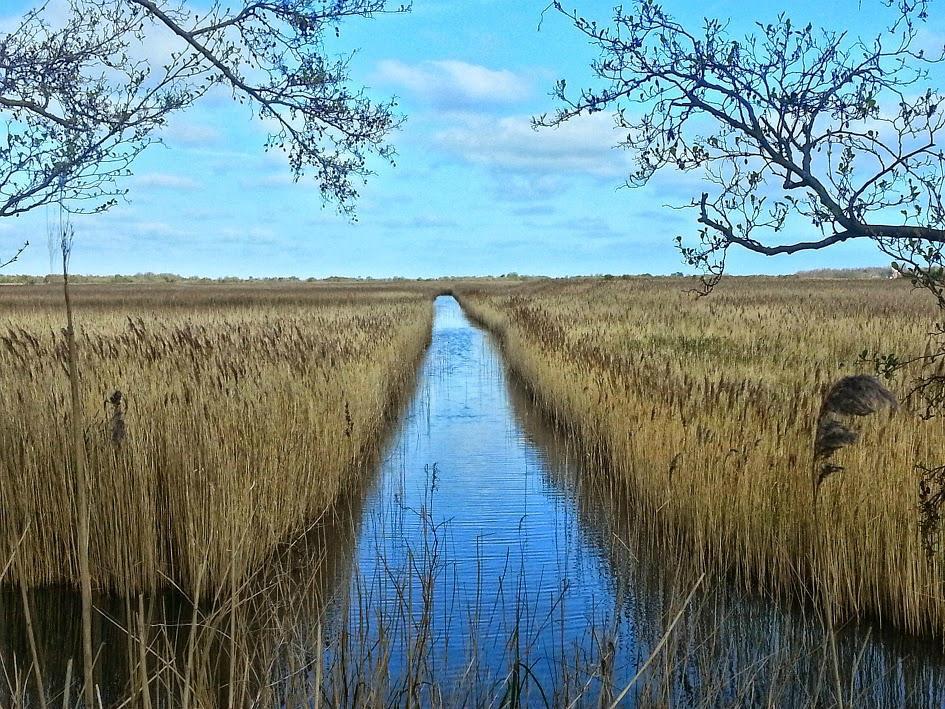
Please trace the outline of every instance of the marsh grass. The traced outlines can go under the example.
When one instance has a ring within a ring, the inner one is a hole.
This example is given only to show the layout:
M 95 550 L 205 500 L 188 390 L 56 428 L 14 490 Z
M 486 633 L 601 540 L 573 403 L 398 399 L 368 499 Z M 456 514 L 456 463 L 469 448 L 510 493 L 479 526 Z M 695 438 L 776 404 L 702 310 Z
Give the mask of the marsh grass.
M 90 486 L 92 584 L 98 591 L 154 592 L 167 586 L 211 596 L 224 586 L 239 585 L 280 543 L 303 533 L 364 471 L 396 401 L 403 397 L 430 336 L 431 296 L 423 291 L 346 290 L 323 287 L 241 288 L 120 288 L 74 287 L 82 370 L 81 415 Z M 0 309 L 0 558 L 17 557 L 7 578 L 33 586 L 74 583 L 78 576 L 73 456 L 69 456 L 67 356 L 54 292 L 44 286 L 6 289 Z
M 617 599 L 611 610 L 589 620 L 584 637 L 541 643 L 564 633 L 556 617 L 538 618 L 535 594 L 547 591 L 528 587 L 525 574 L 509 568 L 514 611 L 482 624 L 504 600 L 482 583 L 463 622 L 443 625 L 444 600 L 469 591 L 471 580 L 451 577 L 452 554 L 468 552 L 449 547 L 449 522 L 436 522 L 434 490 L 420 508 L 400 510 L 422 529 L 405 552 L 411 563 L 383 558 L 372 576 L 359 575 L 354 550 L 359 536 L 400 534 L 402 521 L 371 530 L 374 521 L 362 519 L 365 490 L 354 492 L 304 538 L 284 547 L 234 596 L 199 603 L 173 591 L 134 599 L 97 597 L 98 694 L 106 706 L 146 705 L 202 707 L 227 706 L 472 706 L 652 707 L 831 706 L 932 706 L 945 700 L 943 668 L 927 659 L 934 651 L 873 637 L 857 626 L 837 629 L 835 647 L 821 618 L 746 595 L 696 569 L 682 547 L 672 553 L 639 526 L 623 487 L 582 451 L 559 439 L 547 449 L 555 461 L 548 482 L 579 495 L 582 533 L 590 536 L 630 593 Z M 70 650 L 79 647 L 79 624 L 62 625 L 80 605 L 76 594 L 63 589 L 32 600 L 38 610 L 37 643 L 48 702 L 56 706 L 82 689 L 70 673 Z M 35 671 L 20 604 L 13 593 L 0 597 L 5 632 L 0 642 L 4 682 L 0 682 L 0 700 L 6 706 L 36 706 Z
M 904 454 L 937 456 L 940 431 L 881 417 L 865 422 L 859 443 L 837 453 L 846 470 L 823 484 L 823 526 L 810 522 L 810 455 L 823 390 L 845 372 L 846 353 L 863 350 L 853 333 L 867 333 L 878 350 L 890 332 L 919 338 L 925 313 L 895 290 L 863 305 L 860 292 L 814 293 L 806 313 L 795 312 L 802 294 L 751 282 L 721 304 L 673 300 L 675 291 L 593 283 L 528 285 L 520 293 L 466 294 L 465 305 L 500 335 L 517 377 L 527 386 L 519 405 L 540 408 L 549 424 L 530 431 L 559 462 L 550 468 L 549 483 L 577 496 L 581 528 L 608 561 L 617 591 L 578 639 L 564 639 L 565 596 L 545 618 L 523 572 L 510 563 L 500 599 L 482 579 L 456 579 L 448 524 L 436 521 L 435 468 L 428 469 L 429 493 L 418 509 L 400 509 L 407 521 L 361 519 L 381 434 L 409 387 L 429 330 L 428 292 L 375 290 L 353 295 L 345 289 L 181 292 L 180 287 L 123 293 L 119 317 L 114 291 L 79 293 L 89 400 L 85 435 L 93 480 L 93 568 L 96 572 L 96 695 L 105 706 L 607 706 L 618 701 L 638 706 L 890 706 L 942 704 L 945 681 L 931 649 L 881 640 L 848 619 L 864 616 L 929 623 L 937 618 L 937 595 L 903 607 L 902 598 L 936 579 L 938 560 L 927 561 L 917 532 L 914 473 Z M 74 567 L 68 552 L 68 500 L 69 470 L 61 465 L 64 383 L 47 394 L 43 386 L 62 377 L 62 344 L 41 290 L 0 301 L 6 410 L 18 414 L 0 419 L 1 440 L 29 442 L 0 455 L 3 498 L 1 576 L 18 583 L 0 597 L 0 705 L 74 706 L 86 682 L 74 665 L 79 645 Z M 381 558 L 369 577 L 357 570 L 356 540 L 366 534 L 391 535 L 408 523 L 421 528 L 400 557 Z M 477 599 L 460 623 L 446 622 L 459 591 Z M 795 602 L 823 592 L 827 605 Z M 829 316 L 816 341 L 803 335 Z M 500 602 L 511 610 L 492 622 Z M 116 414 L 125 426 L 116 443 Z
M 785 594 L 763 593 L 731 581 L 738 579 L 708 568 L 681 536 L 674 542 L 655 532 L 652 518 L 640 514 L 636 492 L 628 480 L 616 474 L 605 454 L 584 444 L 567 421 L 553 418 L 546 407 L 534 414 L 535 393 L 512 371 L 513 399 L 531 438 L 547 455 L 549 483 L 575 496 L 582 536 L 607 559 L 617 584 L 617 597 L 626 594 L 627 601 L 611 626 L 596 628 L 603 636 L 618 643 L 616 655 L 624 676 L 611 683 L 627 704 L 641 707 L 846 706 L 938 706 L 945 702 L 945 672 L 939 641 L 913 638 L 866 623 L 832 621 L 831 610 Z M 592 705 L 589 694 L 582 694 L 577 706 Z
M 481 637 L 481 644 L 465 642 L 467 632 L 480 629 L 478 617 L 496 613 L 496 605 L 506 602 L 504 595 L 492 597 L 484 587 L 469 615 L 469 630 L 464 632 L 458 623 L 441 624 L 445 600 L 460 592 L 464 582 L 450 574 L 449 522 L 434 522 L 432 486 L 421 508 L 400 509 L 422 532 L 411 539 L 404 558 L 382 558 L 369 578 L 359 574 L 354 550 L 359 534 L 396 535 L 406 521 L 365 531 L 362 525 L 387 524 L 387 519 L 361 520 L 364 489 L 344 500 L 304 538 L 282 548 L 236 592 L 203 602 L 173 591 L 139 595 L 136 602 L 115 596 L 96 597 L 97 692 L 106 706 L 151 703 L 160 706 L 212 707 L 217 706 L 510 706 L 551 705 L 556 695 L 554 685 L 543 686 L 534 672 L 535 648 L 546 627 L 534 624 L 530 595 L 520 575 L 515 587 L 515 616 L 500 615 L 490 637 Z M 4 626 L 14 631 L 0 637 L 0 659 L 7 686 L 0 682 L 0 702 L 10 706 L 38 706 L 41 696 L 56 704 L 79 693 L 82 685 L 70 672 L 72 652 L 79 644 L 78 624 L 63 626 L 58 618 L 69 617 L 80 606 L 77 595 L 66 588 L 38 591 L 27 606 L 9 594 L 0 597 Z M 571 697 L 590 695 L 595 667 L 568 666 L 569 655 L 560 658 Z M 38 638 L 39 651 L 34 656 L 25 615 L 30 606 L 41 609 Z M 36 682 L 43 682 L 43 694 L 34 689 Z
M 944 422 L 905 414 L 865 417 L 857 444 L 836 451 L 836 463 L 845 470 L 822 483 L 816 521 L 811 504 L 812 453 L 823 394 L 841 376 L 861 373 L 857 355 L 865 349 L 880 351 L 923 350 L 935 315 L 931 306 L 904 283 L 734 279 L 709 299 L 694 300 L 685 293 L 682 280 L 606 280 L 541 281 L 512 288 L 457 289 L 466 310 L 501 338 L 507 361 L 530 390 L 538 405 L 627 484 L 634 504 L 631 514 L 647 522 L 649 533 L 671 548 L 683 548 L 694 568 L 731 579 L 738 588 L 780 599 L 820 599 L 836 623 L 867 617 L 916 635 L 941 636 L 945 630 L 942 559 L 925 553 L 919 510 L 921 476 L 915 466 L 945 458 Z M 887 382 L 893 392 L 907 389 L 905 380 Z

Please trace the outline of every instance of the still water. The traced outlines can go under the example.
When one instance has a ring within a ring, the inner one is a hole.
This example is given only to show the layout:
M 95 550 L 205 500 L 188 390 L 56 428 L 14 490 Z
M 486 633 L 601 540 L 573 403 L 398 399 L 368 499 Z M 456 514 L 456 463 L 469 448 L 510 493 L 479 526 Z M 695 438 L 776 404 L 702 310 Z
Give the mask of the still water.
M 432 339 L 404 414 L 389 435 L 377 465 L 309 536 L 279 553 L 237 607 L 193 603 L 172 593 L 149 599 L 96 598 L 96 682 L 105 707 L 135 703 L 142 674 L 146 674 L 156 706 L 179 706 L 187 693 L 193 706 L 317 706 L 341 705 L 392 706 L 847 706 L 945 706 L 945 662 L 940 642 L 917 643 L 856 623 L 842 626 L 832 638 L 814 611 L 746 594 L 717 579 L 700 579 L 689 567 L 685 548 L 670 554 L 649 545 L 646 527 L 634 517 L 632 501 L 607 472 L 585 459 L 566 434 L 547 423 L 506 367 L 494 338 L 468 321 L 455 298 L 437 298 Z M 31 591 L 32 624 L 47 697 L 59 704 L 66 688 L 79 697 L 79 598 L 69 589 Z M 24 605 L 17 590 L 0 591 L 0 705 L 36 705 Z
M 527 405 L 507 382 L 501 356 L 490 336 L 470 323 L 453 297 L 437 298 L 431 347 L 421 370 L 417 393 L 381 466 L 378 483 L 368 499 L 356 554 L 359 565 L 354 594 L 399 615 L 407 597 L 413 615 L 394 629 L 405 637 L 394 638 L 394 645 L 411 645 L 418 632 L 426 633 L 427 651 L 437 681 L 445 687 L 476 683 L 479 689 L 506 681 L 517 671 L 548 690 L 566 669 L 559 666 L 562 648 L 594 654 L 592 630 L 611 627 L 619 586 L 605 553 L 583 534 L 573 490 L 551 475 L 548 454 L 527 430 Z M 394 657 L 394 675 L 407 657 Z

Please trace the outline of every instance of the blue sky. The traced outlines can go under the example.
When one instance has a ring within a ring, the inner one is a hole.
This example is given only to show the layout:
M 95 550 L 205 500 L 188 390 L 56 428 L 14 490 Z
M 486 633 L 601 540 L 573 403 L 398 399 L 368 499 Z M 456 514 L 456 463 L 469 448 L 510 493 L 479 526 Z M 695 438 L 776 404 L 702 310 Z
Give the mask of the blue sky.
M 352 65 L 353 76 L 379 98 L 396 94 L 408 123 L 391 138 L 399 153 L 396 168 L 383 163 L 363 191 L 354 224 L 323 205 L 312 181 L 293 184 L 283 157 L 262 151 L 266 128 L 225 97 L 213 96 L 173 121 L 164 136 L 166 146 L 154 146 L 135 164 L 128 201 L 99 217 L 78 219 L 73 269 L 81 273 L 171 272 L 207 276 L 429 276 L 517 273 L 559 275 L 606 273 L 668 273 L 684 269 L 673 246 L 674 236 L 696 234 L 694 215 L 665 208 L 702 191 L 695 177 L 666 172 L 643 190 L 620 189 L 630 156 L 612 148 L 615 138 L 606 114 L 555 131 L 533 132 L 529 116 L 554 108 L 548 93 L 558 77 L 576 86 L 587 83 L 593 52 L 560 16 L 549 12 L 538 30 L 544 2 L 497 0 L 415 0 L 413 12 L 345 24 L 338 47 L 359 48 Z M 771 259 L 732 252 L 732 273 L 780 273 L 825 266 L 880 265 L 889 261 L 866 244 L 851 243 L 819 254 Z M 49 215 L 42 211 L 0 223 L 0 246 L 7 250 L 26 238 L 33 243 L 19 264 L 6 272 L 45 273 L 51 268 L 46 236 Z M 794 21 L 829 25 L 843 18 L 875 28 L 867 10 L 871 2 L 830 4 L 805 0 L 790 3 Z M 705 16 L 728 17 L 745 13 L 743 3 L 666 2 L 676 17 L 691 22 Z M 613 0 L 571 0 L 588 14 L 606 21 Z M 754 4 L 758 19 L 773 19 L 780 7 L 764 0 Z M 15 1 L 11 13 L 31 3 Z

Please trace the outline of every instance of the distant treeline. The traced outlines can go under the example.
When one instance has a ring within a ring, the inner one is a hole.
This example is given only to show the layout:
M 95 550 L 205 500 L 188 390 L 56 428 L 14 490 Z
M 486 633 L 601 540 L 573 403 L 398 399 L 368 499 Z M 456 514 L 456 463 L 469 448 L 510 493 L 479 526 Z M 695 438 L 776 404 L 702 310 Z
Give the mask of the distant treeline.
M 808 270 L 797 272 L 795 276 L 804 278 L 875 279 L 885 279 L 898 277 L 899 273 L 891 267 L 865 267 L 863 268 L 828 268 Z
M 164 284 L 222 284 L 245 283 L 294 283 L 337 282 L 342 283 L 364 281 L 400 281 L 433 280 L 425 279 L 387 278 L 383 279 L 334 277 L 325 278 L 273 277 L 251 277 L 245 278 L 230 276 L 216 278 L 192 276 L 183 276 L 167 273 L 149 273 L 128 275 L 70 275 L 70 282 L 84 284 L 139 284 L 143 283 Z M 0 285 L 31 285 L 57 283 L 62 283 L 62 274 L 53 274 L 45 276 L 27 275 L 0 275 Z
M 461 276 L 430 278 L 416 278 L 394 277 L 387 278 L 355 277 L 302 278 L 296 277 L 252 277 L 244 278 L 233 276 L 215 278 L 148 272 L 129 275 L 70 275 L 71 282 L 83 284 L 218 284 L 253 283 L 275 284 L 286 283 L 346 283 L 369 282 L 407 282 L 521 280 L 546 279 L 550 277 L 522 275 L 512 272 L 495 276 Z M 801 271 L 787 276 L 772 276 L 772 278 L 874 279 L 897 278 L 900 274 L 892 267 L 863 267 L 859 268 L 827 268 Z M 30 275 L 0 275 L 0 285 L 31 285 L 61 283 L 63 278 L 59 273 L 44 276 Z M 681 271 L 665 276 L 653 275 L 649 273 L 635 274 L 595 274 L 587 276 L 565 277 L 561 280 L 596 278 L 606 280 L 644 278 L 680 278 L 686 276 Z

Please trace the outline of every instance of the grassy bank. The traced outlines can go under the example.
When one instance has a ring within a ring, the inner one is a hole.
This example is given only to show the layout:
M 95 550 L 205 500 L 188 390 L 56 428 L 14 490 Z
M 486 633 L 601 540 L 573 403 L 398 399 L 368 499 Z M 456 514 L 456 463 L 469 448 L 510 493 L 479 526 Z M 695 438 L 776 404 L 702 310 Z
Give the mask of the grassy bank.
M 279 543 L 300 535 L 364 474 L 393 407 L 409 386 L 430 335 L 432 294 L 418 288 L 301 286 L 179 288 L 179 286 L 76 287 L 86 443 L 91 481 L 91 560 L 94 587 L 127 593 L 176 586 L 204 595 L 243 578 L 262 563 Z M 60 292 L 53 286 L 23 286 L 0 294 L 0 560 L 12 560 L 6 580 L 24 578 L 30 586 L 76 582 L 74 478 L 66 422 L 69 409 Z
M 945 457 L 945 432 L 941 421 L 924 421 L 907 413 L 865 421 L 862 440 L 836 457 L 845 470 L 824 483 L 816 519 L 811 498 L 812 446 L 817 414 L 825 388 L 843 374 L 864 371 L 857 355 L 865 349 L 884 352 L 923 351 L 934 313 L 926 300 L 902 283 L 743 279 L 728 281 L 713 297 L 697 300 L 684 292 L 684 281 L 646 279 L 615 281 L 587 280 L 562 282 L 548 281 L 509 288 L 459 289 L 464 308 L 501 337 L 507 359 L 541 406 L 587 448 L 604 459 L 626 484 L 643 527 L 669 546 L 686 548 L 696 569 L 726 573 L 747 590 L 791 597 L 816 593 L 829 599 L 835 618 L 873 617 L 920 635 L 945 632 L 941 555 L 927 555 L 919 532 L 917 464 L 940 464 Z M 905 379 L 890 383 L 900 394 L 908 387 Z

